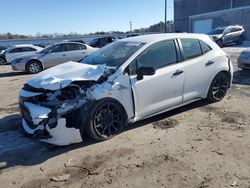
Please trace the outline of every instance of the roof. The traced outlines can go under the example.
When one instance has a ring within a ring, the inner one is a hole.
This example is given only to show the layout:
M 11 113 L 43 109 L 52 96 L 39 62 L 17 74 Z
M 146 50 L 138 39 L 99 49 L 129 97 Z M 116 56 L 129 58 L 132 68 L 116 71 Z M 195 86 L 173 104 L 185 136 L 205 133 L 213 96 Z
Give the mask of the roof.
M 135 37 L 127 38 L 119 40 L 119 41 L 128 42 L 133 42 L 148 43 L 152 43 L 164 40 L 179 38 L 186 38 L 203 39 L 208 37 L 208 36 L 204 34 L 200 34 L 186 33 L 168 33 L 164 34 L 155 34 L 143 35 Z
M 37 47 L 37 46 L 30 44 L 22 44 L 18 45 L 13 45 L 13 47 Z

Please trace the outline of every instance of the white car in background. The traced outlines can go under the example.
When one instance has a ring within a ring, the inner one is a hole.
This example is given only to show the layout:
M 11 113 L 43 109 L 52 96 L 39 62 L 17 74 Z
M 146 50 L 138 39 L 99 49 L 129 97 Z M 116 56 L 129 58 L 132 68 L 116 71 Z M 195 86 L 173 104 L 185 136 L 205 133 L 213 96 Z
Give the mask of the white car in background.
M 94 52 L 85 58 L 80 63 L 70 62 L 56 66 L 33 76 L 21 90 L 19 99 L 23 125 L 27 133 L 33 134 L 45 142 L 58 145 L 65 145 L 83 141 L 86 135 L 98 141 L 107 140 L 120 133 L 129 122 L 135 122 L 205 98 L 212 102 L 222 100 L 231 84 L 233 73 L 231 61 L 218 45 L 211 40 L 207 35 L 197 34 L 155 34 L 123 39 L 110 44 Z
M 16 58 L 23 55 L 30 55 L 34 54 L 39 51 L 43 49 L 41 47 L 29 44 L 23 44 L 21 45 L 15 45 L 8 48 L 0 53 L 0 65 L 8 64 L 10 63 Z
M 98 49 L 94 48 L 85 44 L 74 42 L 63 42 L 59 43 L 53 44 L 42 50 L 32 55 L 21 56 L 17 58 L 11 63 L 12 67 L 13 70 L 18 71 L 23 71 L 34 74 L 35 73 L 41 72 L 43 70 L 69 61 L 73 61 L 77 62 L 81 60 L 86 56 Z

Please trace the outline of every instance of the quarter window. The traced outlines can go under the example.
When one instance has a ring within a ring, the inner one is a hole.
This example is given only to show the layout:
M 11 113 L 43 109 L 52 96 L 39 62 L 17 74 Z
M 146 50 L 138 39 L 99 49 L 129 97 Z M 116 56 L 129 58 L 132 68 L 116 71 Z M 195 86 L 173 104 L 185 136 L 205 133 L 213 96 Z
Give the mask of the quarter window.
M 212 48 L 205 43 L 201 41 L 200 40 L 200 44 L 202 49 L 203 54 L 204 54 L 210 51 L 211 49 Z
M 197 57 L 201 55 L 202 55 L 201 47 L 199 41 L 200 40 L 194 39 L 180 39 L 182 45 L 183 51 L 183 55 L 185 60 Z

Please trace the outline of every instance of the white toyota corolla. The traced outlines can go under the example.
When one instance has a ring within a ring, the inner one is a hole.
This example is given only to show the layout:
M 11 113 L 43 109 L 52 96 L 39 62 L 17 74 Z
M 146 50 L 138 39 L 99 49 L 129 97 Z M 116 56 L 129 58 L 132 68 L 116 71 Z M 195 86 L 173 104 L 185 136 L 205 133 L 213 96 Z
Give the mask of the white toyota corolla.
M 233 72 L 231 62 L 227 56 L 207 35 L 197 34 L 155 34 L 123 39 L 106 46 L 83 59 L 81 63 L 68 62 L 44 71 L 30 78 L 21 90 L 19 99 L 23 126 L 27 133 L 33 134 L 43 141 L 57 145 L 66 145 L 83 141 L 86 135 L 98 141 L 109 139 L 120 133 L 129 122 L 135 122 L 205 98 L 212 102 L 220 101 L 226 94 L 227 90 L 230 86 Z

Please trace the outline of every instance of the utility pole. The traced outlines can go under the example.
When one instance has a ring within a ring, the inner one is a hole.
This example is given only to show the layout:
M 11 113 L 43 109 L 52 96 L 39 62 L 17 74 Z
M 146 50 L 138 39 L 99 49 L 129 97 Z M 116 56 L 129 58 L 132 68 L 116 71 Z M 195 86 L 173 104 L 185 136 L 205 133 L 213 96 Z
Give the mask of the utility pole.
M 167 33 L 167 0 L 165 0 L 165 33 Z
M 130 31 L 132 34 L 132 21 L 130 21 Z

